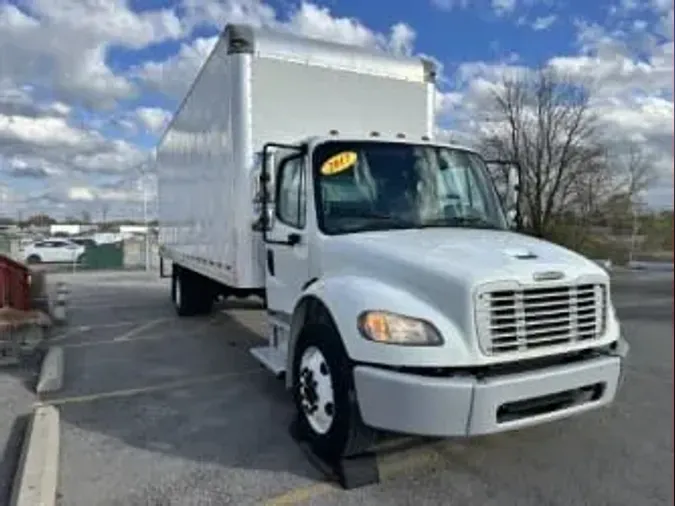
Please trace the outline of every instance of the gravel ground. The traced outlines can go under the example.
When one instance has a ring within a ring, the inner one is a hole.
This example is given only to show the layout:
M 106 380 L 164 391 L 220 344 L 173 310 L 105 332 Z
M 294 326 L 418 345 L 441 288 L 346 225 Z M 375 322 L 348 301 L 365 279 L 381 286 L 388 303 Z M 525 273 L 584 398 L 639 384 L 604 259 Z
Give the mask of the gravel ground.
M 523 431 L 475 439 L 434 442 L 386 457 L 395 471 L 381 484 L 346 493 L 326 484 L 287 434 L 292 408 L 280 382 L 271 377 L 248 355 L 247 349 L 259 340 L 264 328 L 263 316 L 254 302 L 234 304 L 208 318 L 177 320 L 170 305 L 167 282 L 141 273 L 91 273 L 66 276 L 72 291 L 70 333 L 62 336 L 66 357 L 66 389 L 53 399 L 62 412 L 61 502 L 62 506 L 145 505 L 246 505 L 250 504 L 383 505 L 608 505 L 672 505 L 673 447 L 672 374 L 673 368 L 672 275 L 620 274 L 614 281 L 614 294 L 625 333 L 632 347 L 626 382 L 614 407 Z

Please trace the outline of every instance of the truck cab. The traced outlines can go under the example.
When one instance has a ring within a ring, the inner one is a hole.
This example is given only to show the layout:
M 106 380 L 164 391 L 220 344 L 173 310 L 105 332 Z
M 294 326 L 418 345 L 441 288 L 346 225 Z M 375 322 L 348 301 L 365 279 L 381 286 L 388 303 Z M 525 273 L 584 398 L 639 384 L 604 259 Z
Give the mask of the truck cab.
M 608 404 L 615 396 L 627 347 L 612 307 L 607 273 L 595 263 L 567 249 L 511 230 L 518 204 L 518 172 L 511 171 L 505 195 L 500 199 L 483 158 L 472 149 L 422 140 L 378 137 L 342 138 L 337 134 L 293 144 L 268 144 L 263 151 L 260 184 L 262 207 L 255 228 L 261 232 L 266 273 L 266 301 L 270 327 L 270 343 L 251 352 L 275 374 L 284 375 L 297 407 L 300 427 L 318 451 L 336 456 L 362 449 L 376 429 L 430 436 L 468 436 L 514 429 L 572 415 Z

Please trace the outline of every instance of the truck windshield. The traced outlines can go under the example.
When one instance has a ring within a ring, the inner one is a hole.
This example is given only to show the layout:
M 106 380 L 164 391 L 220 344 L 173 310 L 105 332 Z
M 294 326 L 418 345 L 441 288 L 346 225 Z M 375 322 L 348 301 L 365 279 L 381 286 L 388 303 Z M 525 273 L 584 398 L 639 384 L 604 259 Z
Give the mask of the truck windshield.
M 506 223 L 501 205 L 481 157 L 467 150 L 431 145 L 366 141 L 358 142 L 332 141 L 317 146 L 313 154 L 313 162 L 318 220 L 321 231 L 330 235 L 368 231 L 406 228 L 455 227 L 506 229 Z

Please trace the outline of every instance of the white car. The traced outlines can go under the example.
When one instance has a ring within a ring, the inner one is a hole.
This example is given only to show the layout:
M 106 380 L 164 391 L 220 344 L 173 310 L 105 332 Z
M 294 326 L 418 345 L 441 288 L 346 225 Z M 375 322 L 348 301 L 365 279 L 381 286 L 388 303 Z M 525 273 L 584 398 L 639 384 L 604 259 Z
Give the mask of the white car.
M 47 239 L 39 241 L 27 246 L 23 252 L 23 258 L 25 262 L 30 264 L 41 263 L 61 263 L 80 262 L 85 251 L 85 246 L 80 245 L 66 239 L 56 238 L 54 239 Z

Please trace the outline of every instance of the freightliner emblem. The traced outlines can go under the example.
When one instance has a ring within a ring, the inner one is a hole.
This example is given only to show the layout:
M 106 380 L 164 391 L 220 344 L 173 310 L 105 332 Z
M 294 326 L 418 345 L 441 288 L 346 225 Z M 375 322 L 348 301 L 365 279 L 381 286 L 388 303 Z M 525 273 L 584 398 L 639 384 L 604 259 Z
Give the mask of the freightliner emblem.
M 550 281 L 559 280 L 564 278 L 564 273 L 559 271 L 547 271 L 543 272 L 539 272 L 532 275 L 535 281 Z

